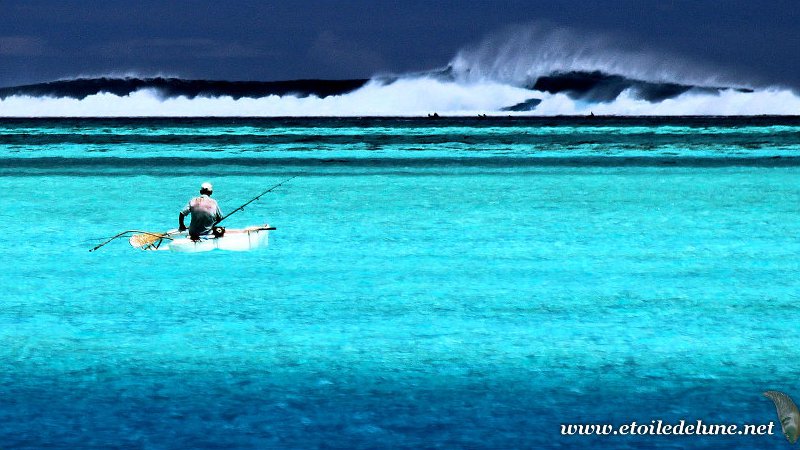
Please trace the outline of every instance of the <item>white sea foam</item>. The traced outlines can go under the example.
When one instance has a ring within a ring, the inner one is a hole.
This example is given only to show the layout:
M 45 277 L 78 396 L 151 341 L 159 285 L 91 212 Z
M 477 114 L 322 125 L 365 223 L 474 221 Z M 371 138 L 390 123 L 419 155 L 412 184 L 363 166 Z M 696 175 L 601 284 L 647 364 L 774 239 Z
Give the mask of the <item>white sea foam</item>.
M 468 83 L 450 82 L 425 78 L 399 80 L 391 84 L 370 83 L 358 90 L 348 94 L 323 98 L 316 97 L 272 96 L 257 99 L 249 98 L 234 99 L 230 97 L 164 98 L 154 90 L 139 90 L 127 96 L 119 96 L 106 93 L 89 96 L 81 100 L 65 98 L 12 96 L 0 101 L 0 117 L 100 117 L 165 116 L 169 117 L 220 116 L 417 116 L 435 112 L 441 115 L 581 115 L 590 113 L 612 115 L 759 115 L 763 114 L 792 115 L 800 114 L 800 97 L 785 89 L 766 89 L 753 92 L 742 92 L 731 89 L 715 93 L 685 93 L 677 97 L 654 103 L 638 99 L 629 91 L 623 92 L 616 100 L 606 103 L 593 103 L 573 99 L 564 94 L 554 94 L 532 91 L 500 83 Z M 520 103 L 531 98 L 538 98 L 543 101 L 531 112 L 515 113 L 500 111 L 504 107 Z
M 688 92 L 674 98 L 652 103 L 635 97 L 630 90 L 622 92 L 612 103 L 591 103 L 571 99 L 566 94 L 545 95 L 545 98 L 532 114 L 537 115 L 584 115 L 592 113 L 597 115 L 668 116 L 705 115 L 724 116 L 747 115 L 800 115 L 800 98 L 788 89 L 768 89 L 752 92 L 741 92 L 732 88 L 716 93 L 698 93 Z
M 35 117 L 89 116 L 98 117 L 129 116 L 357 116 L 365 115 L 386 116 L 407 116 L 422 115 L 434 112 L 449 114 L 473 114 L 496 111 L 505 106 L 516 104 L 530 98 L 531 92 L 524 89 L 498 83 L 468 84 L 447 82 L 428 78 L 402 79 L 388 85 L 372 82 L 351 93 L 323 98 L 312 96 L 301 98 L 294 96 L 270 96 L 262 98 L 198 97 L 191 99 L 185 97 L 163 98 L 157 91 L 150 89 L 139 90 L 126 96 L 119 96 L 107 93 L 91 95 L 81 100 L 65 98 L 12 96 L 0 101 L 0 116 Z

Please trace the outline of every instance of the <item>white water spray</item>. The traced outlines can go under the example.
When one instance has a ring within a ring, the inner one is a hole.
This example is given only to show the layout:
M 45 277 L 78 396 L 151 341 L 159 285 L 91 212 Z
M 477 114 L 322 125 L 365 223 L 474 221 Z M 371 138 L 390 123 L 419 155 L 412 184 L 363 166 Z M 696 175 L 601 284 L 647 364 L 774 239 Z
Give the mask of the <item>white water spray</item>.
M 572 31 L 539 25 L 512 28 L 486 38 L 479 44 L 459 51 L 451 62 L 450 78 L 439 74 L 407 74 L 388 84 L 377 79 L 350 93 L 322 98 L 314 96 L 302 97 L 290 95 L 255 98 L 210 97 L 206 96 L 166 98 L 154 89 L 142 89 L 125 96 L 101 93 L 83 99 L 21 96 L 17 95 L 0 100 L 0 117 L 141 117 L 158 116 L 173 117 L 230 116 L 253 117 L 300 116 L 422 116 L 436 112 L 440 115 L 469 116 L 481 114 L 496 115 L 584 115 L 589 113 L 611 115 L 800 115 L 800 97 L 788 89 L 768 88 L 745 91 L 735 89 L 709 90 L 691 90 L 675 97 L 653 103 L 636 97 L 634 89 L 627 89 L 610 102 L 590 102 L 573 98 L 563 93 L 553 94 L 525 89 L 541 76 L 573 71 L 600 72 L 648 82 L 703 86 L 747 86 L 744 82 L 732 83 L 708 70 L 672 57 L 615 47 L 610 38 L 599 35 L 579 35 Z M 503 109 L 532 99 L 542 100 L 533 111 L 509 112 Z

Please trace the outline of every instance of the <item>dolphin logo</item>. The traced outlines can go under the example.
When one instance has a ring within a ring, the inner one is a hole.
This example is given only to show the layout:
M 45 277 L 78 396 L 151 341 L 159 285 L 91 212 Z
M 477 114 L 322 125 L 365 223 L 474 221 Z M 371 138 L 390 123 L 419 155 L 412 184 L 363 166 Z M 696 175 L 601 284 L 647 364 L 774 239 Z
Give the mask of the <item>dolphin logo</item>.
M 794 402 L 787 394 L 777 391 L 767 391 L 762 394 L 772 400 L 776 408 L 777 414 L 780 421 L 783 433 L 786 438 L 791 444 L 795 444 L 800 436 L 800 411 Z

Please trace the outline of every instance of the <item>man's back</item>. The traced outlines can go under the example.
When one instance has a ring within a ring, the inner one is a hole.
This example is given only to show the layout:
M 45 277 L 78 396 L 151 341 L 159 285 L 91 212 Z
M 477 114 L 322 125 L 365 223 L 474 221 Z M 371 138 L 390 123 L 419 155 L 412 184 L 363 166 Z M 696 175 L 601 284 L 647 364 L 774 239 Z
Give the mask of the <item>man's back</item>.
M 216 201 L 207 195 L 201 195 L 190 200 L 180 213 L 183 215 L 191 214 L 191 221 L 188 229 L 190 236 L 199 236 L 211 233 L 213 225 L 223 217 Z

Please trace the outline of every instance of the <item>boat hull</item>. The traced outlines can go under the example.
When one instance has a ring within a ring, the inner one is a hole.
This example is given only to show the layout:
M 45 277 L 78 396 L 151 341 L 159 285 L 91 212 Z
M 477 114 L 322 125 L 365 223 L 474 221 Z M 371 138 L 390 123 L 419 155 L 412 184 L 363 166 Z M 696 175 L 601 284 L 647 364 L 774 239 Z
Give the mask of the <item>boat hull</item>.
M 268 246 L 269 231 L 276 229 L 268 225 L 247 227 L 243 229 L 227 229 L 224 235 L 220 237 L 206 236 L 202 237 L 198 240 L 191 240 L 186 232 L 171 234 L 167 237 L 158 240 L 150 245 L 141 248 L 145 250 L 158 251 L 169 251 L 185 253 L 195 253 L 216 250 L 239 251 L 247 251 Z

